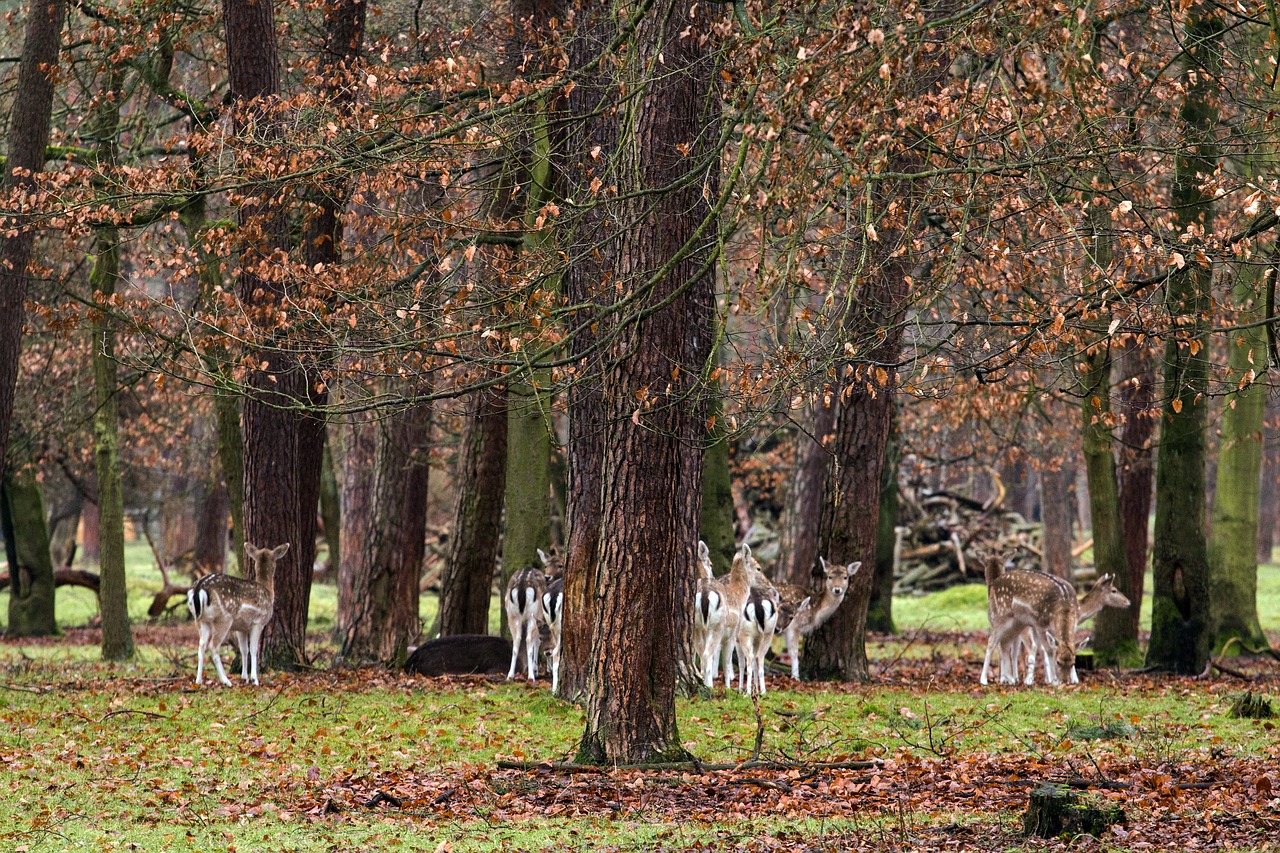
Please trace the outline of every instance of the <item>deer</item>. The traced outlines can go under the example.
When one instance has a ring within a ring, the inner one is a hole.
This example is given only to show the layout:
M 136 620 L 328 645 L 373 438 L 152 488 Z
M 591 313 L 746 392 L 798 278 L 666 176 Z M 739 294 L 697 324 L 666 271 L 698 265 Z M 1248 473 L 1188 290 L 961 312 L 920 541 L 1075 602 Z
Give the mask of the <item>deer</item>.
M 508 581 L 504 596 L 504 604 L 508 627 L 512 637 L 512 656 L 506 680 L 515 678 L 519 660 L 519 653 L 523 639 L 527 677 L 530 682 L 536 681 L 538 654 L 541 637 L 541 627 L 544 622 L 543 601 L 549 579 L 560 573 L 549 576 L 546 570 L 553 569 L 553 559 L 539 548 L 537 552 L 544 567 L 531 566 L 515 572 Z
M 542 599 L 542 608 L 545 620 L 549 630 L 549 645 L 548 652 L 552 681 L 552 694 L 558 691 L 558 675 L 561 656 L 562 622 L 564 594 L 564 577 L 557 576 L 548 580 Z
M 1114 586 L 1114 574 L 1106 574 L 1096 580 L 1078 603 L 1079 610 L 1076 628 L 1106 607 L 1127 608 L 1132 605 L 1130 599 Z M 1018 680 L 1018 668 L 1021 657 L 1021 645 L 1025 642 L 1029 644 L 1028 668 L 1025 683 L 1029 685 L 1033 683 L 1037 651 L 1032 633 L 1025 631 L 1012 641 L 1009 648 L 1002 647 L 1000 651 L 1002 664 L 1002 681 L 1005 673 L 1004 663 L 1007 658 L 1011 666 L 1011 683 Z M 1075 596 L 1075 589 L 1064 580 L 1051 575 L 1065 595 Z M 1078 683 L 1079 679 L 1073 663 L 1069 679 L 1071 683 Z
M 810 635 L 830 618 L 842 603 L 852 579 L 861 568 L 862 563 L 858 560 L 845 566 L 830 566 L 823 557 L 819 557 L 821 572 L 814 571 L 814 576 L 822 578 L 822 596 L 815 605 L 812 596 L 798 586 L 789 584 L 777 587 L 782 599 L 783 617 L 779 619 L 779 628 L 783 633 L 791 666 L 792 678 L 796 680 L 800 679 L 800 638 Z
M 1035 648 L 1044 648 L 1046 683 L 1059 684 L 1063 672 L 1073 673 L 1076 648 L 1075 628 L 1079 618 L 1079 603 L 1071 585 L 1045 573 L 1021 570 L 1003 571 L 998 560 L 988 560 L 985 570 L 988 588 L 988 612 L 991 630 L 980 683 L 987 685 L 992 653 L 997 647 L 1001 649 L 1001 682 L 1008 683 L 1016 682 L 1016 655 L 1022 634 L 1029 631 Z M 1013 653 L 1006 656 L 1005 649 L 1012 649 Z
M 218 652 L 230 632 L 234 632 L 240 650 L 242 667 L 242 681 L 259 685 L 259 649 L 262 632 L 273 615 L 275 592 L 275 576 L 277 563 L 289 549 L 291 543 L 284 543 L 272 549 L 260 548 L 246 542 L 243 551 L 253 567 L 252 581 L 218 572 L 204 575 L 193 584 L 187 595 L 188 607 L 199 629 L 198 661 L 196 683 L 203 684 L 203 666 L 206 649 L 210 650 L 221 684 L 231 687 Z
M 719 578 L 711 577 L 709 555 L 703 560 L 704 548 L 700 542 L 699 555 L 700 577 L 698 581 L 694 604 L 695 637 L 702 640 L 700 658 L 704 683 L 709 688 L 713 686 L 723 655 L 726 690 L 732 686 L 734 678 L 733 657 L 745 607 L 752 588 L 767 590 L 773 587 L 761 571 L 748 545 L 744 542 L 735 554 L 730 572 Z
M 750 589 L 741 615 L 735 644 L 738 651 L 741 668 L 739 679 L 739 689 L 749 695 L 757 693 L 762 695 L 766 693 L 765 676 L 765 659 L 773 640 L 779 617 L 779 592 L 771 586 L 767 588 L 755 587 Z

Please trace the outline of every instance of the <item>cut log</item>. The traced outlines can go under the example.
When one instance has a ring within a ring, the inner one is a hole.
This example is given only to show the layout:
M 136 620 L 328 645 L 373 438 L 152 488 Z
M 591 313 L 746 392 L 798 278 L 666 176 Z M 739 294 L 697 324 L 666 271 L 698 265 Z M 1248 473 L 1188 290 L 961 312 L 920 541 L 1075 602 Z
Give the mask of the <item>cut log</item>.
M 1068 786 L 1058 783 L 1044 782 L 1031 792 L 1023 829 L 1025 835 L 1046 838 L 1056 838 L 1063 835 L 1075 836 L 1084 834 L 1099 836 L 1114 824 L 1125 822 L 1124 810 L 1119 807 L 1076 794 Z

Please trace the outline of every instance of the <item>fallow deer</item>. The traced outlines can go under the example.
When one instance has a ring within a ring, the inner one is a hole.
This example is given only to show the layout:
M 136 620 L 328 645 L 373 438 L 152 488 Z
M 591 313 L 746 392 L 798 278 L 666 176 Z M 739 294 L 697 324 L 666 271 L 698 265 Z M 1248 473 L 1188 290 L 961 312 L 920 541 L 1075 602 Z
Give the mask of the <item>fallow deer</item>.
M 242 680 L 259 684 L 258 662 L 261 633 L 273 615 L 276 564 L 290 548 L 289 542 L 272 549 L 258 548 L 246 541 L 244 551 L 253 568 L 252 581 L 216 572 L 206 575 L 194 582 L 187 595 L 188 605 L 200 632 L 196 684 L 202 683 L 204 657 L 206 649 L 210 650 L 221 683 L 230 686 L 218 651 L 230 632 L 234 632 L 240 650 L 242 666 Z
M 542 597 L 542 608 L 544 618 L 549 630 L 549 646 L 548 651 L 552 680 L 552 693 L 558 691 L 558 677 L 561 655 L 562 624 L 564 593 L 564 582 L 562 577 L 556 576 L 547 580 L 546 589 Z
M 723 656 L 726 689 L 731 687 L 734 679 L 733 656 L 745 607 L 752 588 L 767 590 L 773 587 L 763 574 L 748 545 L 744 542 L 735 555 L 730 572 L 719 578 L 706 578 L 710 562 L 700 563 L 703 576 L 698 583 L 698 590 L 695 596 L 695 632 L 703 640 L 701 659 L 704 683 L 708 687 L 713 686 Z
M 742 669 L 739 678 L 739 688 L 747 694 L 757 693 L 763 695 L 766 691 L 764 671 L 765 667 L 765 658 L 771 646 L 779 616 L 778 591 L 772 587 L 764 588 L 757 587 L 750 589 L 741 616 L 735 644 Z
M 515 572 L 508 581 L 504 597 L 504 604 L 508 626 L 512 639 L 512 656 L 507 677 L 508 681 L 515 677 L 522 643 L 525 649 L 526 670 L 529 682 L 536 681 L 538 653 L 540 641 L 540 628 L 543 621 L 543 596 L 546 590 L 547 577 L 542 568 L 528 567 Z
M 779 620 L 779 628 L 783 633 L 794 679 L 799 680 L 800 660 L 800 639 L 809 635 L 826 622 L 842 603 L 852 579 L 860 569 L 862 562 L 856 561 L 845 566 L 831 566 L 820 556 L 822 587 L 821 598 L 815 603 L 810 595 L 797 585 L 778 586 L 782 601 L 783 618 Z
M 1073 671 L 1076 649 L 1075 628 L 1079 615 L 1079 602 L 1069 584 L 1045 573 L 1021 570 L 1002 571 L 998 560 L 989 560 L 986 567 L 988 591 L 988 612 L 991 628 L 986 657 L 980 679 L 981 684 L 987 684 L 992 653 L 998 648 L 1002 649 L 1001 682 L 1010 683 L 1016 679 L 1016 664 L 1011 654 L 1007 659 L 1003 649 L 1012 648 L 1015 655 L 1022 634 L 1029 630 L 1036 648 L 1043 648 L 1045 657 L 1046 681 L 1052 684 L 1060 683 L 1062 673 Z
M 1130 599 L 1114 586 L 1114 575 L 1107 574 L 1096 580 L 1078 603 L 1078 618 L 1076 628 L 1106 607 L 1126 608 L 1131 605 Z M 1013 640 L 1008 649 L 1002 647 L 1000 651 L 1002 666 L 1002 682 L 1005 674 L 1004 664 L 1007 658 L 1012 667 L 1011 680 L 1016 683 L 1018 677 L 1018 669 L 1021 658 L 1021 645 L 1025 642 L 1030 646 L 1027 664 L 1026 684 L 1033 684 L 1037 650 L 1030 632 L 1024 632 Z M 1074 587 L 1056 576 L 1052 576 L 1065 595 L 1075 596 Z M 1071 683 L 1078 683 L 1079 679 L 1073 664 L 1069 679 Z

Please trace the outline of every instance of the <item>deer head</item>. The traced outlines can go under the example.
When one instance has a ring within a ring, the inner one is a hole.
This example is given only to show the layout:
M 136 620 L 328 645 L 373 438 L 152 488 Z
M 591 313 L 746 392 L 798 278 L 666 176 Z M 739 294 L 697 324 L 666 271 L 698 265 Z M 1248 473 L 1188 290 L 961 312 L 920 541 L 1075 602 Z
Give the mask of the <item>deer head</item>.
M 250 579 L 274 593 L 274 582 L 277 563 L 287 552 L 290 547 L 290 543 L 284 543 L 274 548 L 259 548 L 245 541 L 244 550 L 252 569 Z

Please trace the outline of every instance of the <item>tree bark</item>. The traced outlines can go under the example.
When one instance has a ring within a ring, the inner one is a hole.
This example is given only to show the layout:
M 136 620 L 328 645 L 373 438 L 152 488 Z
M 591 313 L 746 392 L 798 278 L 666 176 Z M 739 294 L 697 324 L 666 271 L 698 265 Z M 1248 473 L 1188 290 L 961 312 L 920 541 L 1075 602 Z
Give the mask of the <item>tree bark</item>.
M 333 443 L 331 433 L 326 439 L 322 464 L 320 499 L 320 511 L 328 555 L 328 563 L 325 569 L 325 576 L 328 581 L 335 582 L 340 577 L 341 561 L 341 526 L 342 518 L 340 494 L 335 471 L 336 464 L 332 450 Z
M 472 393 L 455 475 L 455 503 L 447 558 L 441 585 L 440 632 L 442 636 L 487 633 L 491 592 L 500 549 L 501 515 L 506 474 L 506 448 L 508 423 L 504 393 L 498 389 L 486 388 Z
M 1121 384 L 1118 397 L 1124 420 L 1121 436 L 1120 465 L 1118 475 L 1120 508 L 1124 533 L 1130 607 L 1126 612 L 1128 620 L 1127 636 L 1136 644 L 1139 636 L 1139 620 L 1149 553 L 1149 535 L 1154 476 L 1152 447 L 1159 410 L 1155 406 L 1156 377 L 1153 352 L 1144 345 L 1123 360 L 1125 379 Z
M 896 632 L 892 614 L 892 599 L 894 580 L 894 555 L 897 535 L 896 530 L 898 515 L 898 474 L 901 457 L 901 449 L 897 431 L 898 417 L 897 406 L 890 411 L 890 423 L 881 478 L 880 499 L 877 519 L 874 576 L 868 608 L 867 630 L 891 634 Z
M 91 326 L 96 409 L 93 418 L 95 467 L 98 483 L 100 554 L 100 578 L 101 652 L 104 660 L 116 661 L 132 659 L 134 644 L 129 621 L 124 554 L 124 512 L 119 447 L 115 336 L 106 313 L 99 311 L 94 313 Z M 90 277 L 90 288 L 95 305 L 107 306 L 115 293 L 120 263 L 120 248 L 117 228 L 100 226 L 94 233 L 94 259 Z M 122 73 L 113 70 L 108 76 L 107 90 L 99 93 L 101 100 L 93 120 L 100 163 L 109 168 L 116 162 L 116 140 L 119 130 Z
M 344 568 L 339 578 L 338 627 L 341 659 L 352 664 L 377 662 L 400 668 L 407 656 L 407 645 L 419 634 L 418 584 L 425 548 L 428 466 L 432 405 L 418 402 L 401 411 L 380 416 L 372 414 L 353 418 L 345 429 L 342 496 L 343 541 L 345 550 L 340 560 Z
M 1256 548 L 1260 506 L 1262 444 L 1267 388 L 1256 380 L 1266 372 L 1268 356 L 1266 328 L 1247 325 L 1263 319 L 1261 292 L 1263 269 L 1246 261 L 1237 274 L 1234 297 L 1240 309 L 1239 323 L 1247 327 L 1227 333 L 1228 359 L 1235 390 L 1228 394 L 1220 424 L 1219 463 L 1208 552 L 1210 618 L 1213 649 L 1221 649 L 1233 638 L 1239 638 L 1248 649 L 1270 645 L 1258 621 Z M 1265 268 L 1265 275 L 1273 274 L 1273 268 Z
M 1073 511 L 1073 486 L 1077 471 L 1064 461 L 1058 469 L 1042 469 L 1040 473 L 1041 501 L 1043 570 L 1068 581 L 1072 580 L 1072 532 L 1075 515 Z
M 55 581 L 43 504 L 39 486 L 34 478 L 6 471 L 0 491 L 0 513 L 12 581 L 9 604 L 7 635 L 12 636 L 50 636 L 58 632 L 55 614 Z
M 1211 642 L 1207 548 L 1205 537 L 1205 432 L 1208 365 L 1203 320 L 1210 299 L 1211 269 L 1190 250 L 1185 252 L 1185 269 L 1174 271 L 1166 285 L 1165 306 L 1172 322 L 1165 345 L 1164 386 L 1159 459 L 1156 474 L 1156 514 L 1153 554 L 1152 630 L 1146 662 L 1154 669 L 1182 674 L 1199 674 L 1207 663 Z M 1214 137 L 1218 122 L 1216 102 L 1224 27 L 1217 8 L 1199 1 L 1191 8 L 1184 38 L 1186 87 L 1180 114 L 1185 142 L 1176 159 L 1172 204 L 1180 233 L 1190 226 L 1209 228 L 1213 207 L 1212 192 L 1199 183 L 1217 169 L 1218 151 Z
M 35 0 L 30 7 L 7 132 L 7 159 L 0 175 L 0 193 L 17 186 L 31 186 L 35 174 L 43 170 L 46 147 L 49 139 L 54 86 L 50 71 L 58 68 L 62 29 L 66 11 L 66 0 Z M 0 218 L 0 301 L 0 474 L 8 465 L 8 443 L 21 345 L 28 272 L 35 236 L 33 225 L 19 214 Z
M 684 757 L 675 718 L 676 682 L 688 640 L 702 480 L 702 446 L 706 433 L 701 373 L 712 353 L 716 219 L 710 203 L 719 195 L 718 119 L 712 9 L 663 1 L 642 15 L 624 56 L 604 64 L 605 79 L 583 91 L 584 122 L 614 124 L 617 143 L 595 162 L 581 149 L 574 152 L 584 160 L 573 181 L 608 211 L 601 232 L 578 230 L 570 258 L 597 251 L 610 278 L 596 284 L 596 300 L 615 298 L 611 278 L 634 296 L 642 315 L 600 317 L 601 323 L 613 336 L 600 378 L 604 420 L 599 554 L 589 584 L 595 598 L 586 693 L 586 725 L 577 757 L 588 763 L 644 763 Z M 590 54 L 609 41 L 627 17 L 604 3 L 578 9 L 573 52 Z M 601 195 L 586 189 L 598 171 L 609 190 Z M 626 89 L 626 103 L 617 103 L 619 86 Z M 621 10 L 636 14 L 640 10 L 627 3 Z
M 836 406 L 821 401 L 811 410 L 810 433 L 797 435 L 797 456 L 795 472 L 790 482 L 786 515 L 783 526 L 779 568 L 775 575 L 778 580 L 806 588 L 811 586 L 813 572 L 818 562 L 819 534 L 827 478 L 832 459 L 831 442 L 834 438 Z
M 506 404 L 508 422 L 506 431 L 505 522 L 502 539 L 501 586 L 518 570 L 542 565 L 537 554 L 538 549 L 548 550 L 550 546 L 550 396 L 545 390 L 547 378 L 544 371 L 535 371 L 529 381 L 516 381 L 508 385 Z
M 1266 401 L 1263 431 L 1263 455 L 1257 545 L 1257 559 L 1260 564 L 1272 562 L 1277 523 L 1280 519 L 1280 429 L 1280 399 L 1268 396 Z
M 709 431 L 703 456 L 702 503 L 699 527 L 700 538 L 707 543 L 715 575 L 722 575 L 729 571 L 735 548 L 735 526 L 729 450 L 723 418 L 722 400 L 713 385 L 708 404 L 708 421 L 714 420 L 714 424 Z

